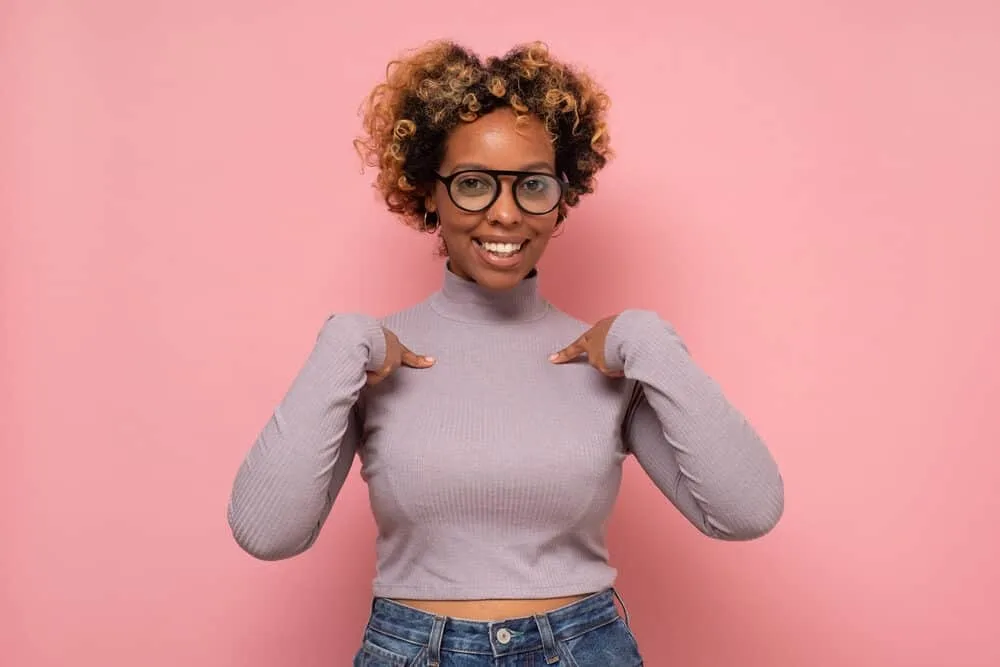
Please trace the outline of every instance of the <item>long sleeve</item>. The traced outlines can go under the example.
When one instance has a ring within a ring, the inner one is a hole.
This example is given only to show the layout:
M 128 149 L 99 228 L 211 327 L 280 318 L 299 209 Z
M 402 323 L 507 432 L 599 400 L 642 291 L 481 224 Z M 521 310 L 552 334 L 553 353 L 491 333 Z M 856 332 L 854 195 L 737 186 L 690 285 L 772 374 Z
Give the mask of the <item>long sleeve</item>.
M 673 328 L 651 311 L 627 310 L 617 317 L 608 334 L 605 353 L 608 366 L 624 371 L 626 378 L 635 382 L 633 398 L 625 423 L 626 443 L 653 482 L 691 523 L 708 536 L 728 540 L 748 540 L 767 534 L 778 522 L 784 510 L 783 480 L 768 448 L 742 414 L 727 400 L 718 384 L 697 366 Z
M 385 338 L 378 321 L 365 315 L 344 314 L 330 317 L 322 327 L 310 355 L 245 457 L 237 473 L 227 510 L 229 524 L 236 542 L 251 555 L 264 560 L 288 558 L 304 551 L 314 542 L 351 467 L 361 431 L 356 405 L 366 380 L 366 370 L 378 370 L 385 358 Z

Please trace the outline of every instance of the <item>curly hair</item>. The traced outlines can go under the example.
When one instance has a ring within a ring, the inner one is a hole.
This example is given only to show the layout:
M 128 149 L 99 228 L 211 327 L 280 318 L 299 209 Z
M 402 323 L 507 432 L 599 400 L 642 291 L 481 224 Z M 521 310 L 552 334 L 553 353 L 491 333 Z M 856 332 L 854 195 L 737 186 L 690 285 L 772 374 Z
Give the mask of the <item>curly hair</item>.
M 491 57 L 484 62 L 467 49 L 449 40 L 434 41 L 403 58 L 389 63 L 385 81 L 376 85 L 361 107 L 364 134 L 353 143 L 366 166 L 379 168 L 374 186 L 384 198 L 389 210 L 414 227 L 423 229 L 424 203 L 444 156 L 447 136 L 461 122 L 470 122 L 499 108 L 510 107 L 520 118 L 535 117 L 541 121 L 554 145 L 557 173 L 566 179 L 567 185 L 559 213 L 564 217 L 567 207 L 576 205 L 582 195 L 593 192 L 595 176 L 611 156 L 606 116 L 610 102 L 606 93 L 585 73 L 551 57 L 545 44 L 536 42 L 514 48 L 501 58 Z

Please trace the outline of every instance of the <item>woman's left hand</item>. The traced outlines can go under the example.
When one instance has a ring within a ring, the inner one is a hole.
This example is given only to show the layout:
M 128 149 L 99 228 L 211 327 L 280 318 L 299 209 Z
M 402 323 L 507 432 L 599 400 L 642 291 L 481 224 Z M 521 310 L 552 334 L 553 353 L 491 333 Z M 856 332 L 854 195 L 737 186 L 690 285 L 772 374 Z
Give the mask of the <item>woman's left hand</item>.
M 604 352 L 608 333 L 617 317 L 617 315 L 600 320 L 574 342 L 549 357 L 550 361 L 557 364 L 564 364 L 586 354 L 589 364 L 608 377 L 617 378 L 624 377 L 624 372 L 620 370 L 611 370 L 607 365 Z

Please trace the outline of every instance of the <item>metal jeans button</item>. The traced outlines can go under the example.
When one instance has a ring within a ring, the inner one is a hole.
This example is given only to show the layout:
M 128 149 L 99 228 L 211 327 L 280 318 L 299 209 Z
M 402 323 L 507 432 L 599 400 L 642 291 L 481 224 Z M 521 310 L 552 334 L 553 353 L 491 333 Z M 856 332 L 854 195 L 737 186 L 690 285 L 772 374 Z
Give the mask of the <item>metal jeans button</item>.
M 497 631 L 496 636 L 498 642 L 505 645 L 510 642 L 512 636 L 509 630 L 505 628 L 502 628 Z

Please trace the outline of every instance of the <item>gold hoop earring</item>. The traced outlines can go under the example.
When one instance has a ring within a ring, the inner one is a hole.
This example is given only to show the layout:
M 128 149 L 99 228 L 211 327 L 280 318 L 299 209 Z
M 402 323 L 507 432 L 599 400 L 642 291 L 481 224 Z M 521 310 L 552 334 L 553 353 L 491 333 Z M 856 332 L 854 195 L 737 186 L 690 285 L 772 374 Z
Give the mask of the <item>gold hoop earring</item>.
M 423 218 L 423 226 L 421 231 L 431 234 L 435 232 L 439 225 L 439 217 L 437 212 L 425 210 Z

